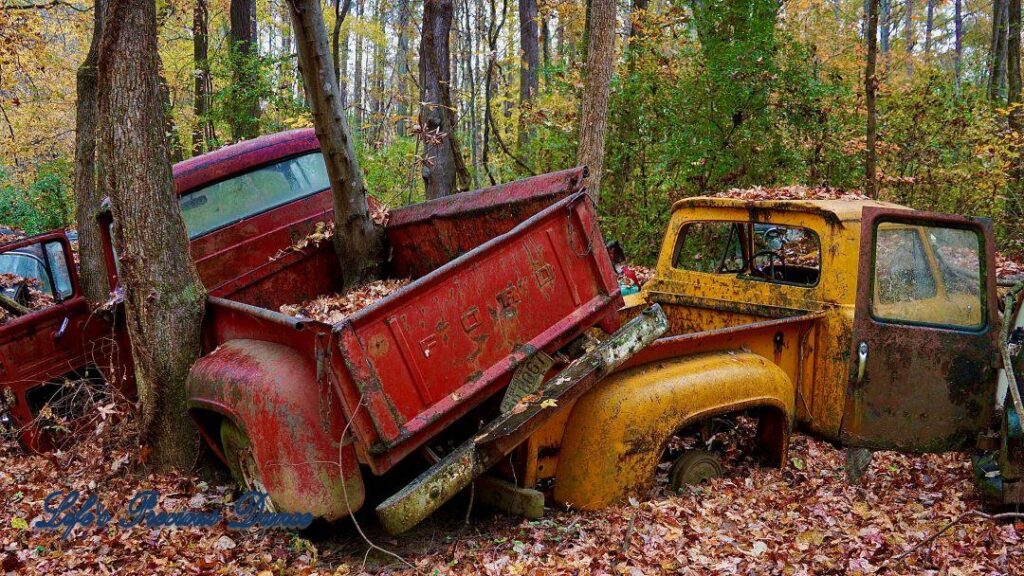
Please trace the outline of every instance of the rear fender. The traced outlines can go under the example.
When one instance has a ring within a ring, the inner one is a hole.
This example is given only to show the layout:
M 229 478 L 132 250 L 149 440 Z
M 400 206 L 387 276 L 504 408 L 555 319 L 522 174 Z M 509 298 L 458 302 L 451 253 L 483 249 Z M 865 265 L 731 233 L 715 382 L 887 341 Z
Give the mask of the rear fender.
M 595 509 L 614 504 L 647 488 L 653 481 L 657 466 L 671 436 L 682 429 L 711 417 L 749 409 L 760 409 L 759 440 L 762 449 L 778 464 L 784 462 L 795 413 L 795 387 L 782 369 L 762 356 L 738 351 L 702 354 L 637 366 L 612 375 L 576 403 L 567 423 L 559 454 L 554 494 L 554 500 L 584 509 Z
M 231 340 L 198 361 L 191 370 L 187 381 L 190 412 L 199 425 L 206 439 L 222 459 L 218 429 L 220 418 L 211 417 L 211 413 L 230 419 L 249 437 L 261 479 L 277 510 L 283 512 L 306 512 L 328 520 L 344 517 L 359 509 L 364 499 L 364 487 L 351 438 L 343 446 L 340 442 L 344 427 L 340 407 L 328 380 L 318 384 L 314 365 L 295 350 L 286 346 L 255 340 Z

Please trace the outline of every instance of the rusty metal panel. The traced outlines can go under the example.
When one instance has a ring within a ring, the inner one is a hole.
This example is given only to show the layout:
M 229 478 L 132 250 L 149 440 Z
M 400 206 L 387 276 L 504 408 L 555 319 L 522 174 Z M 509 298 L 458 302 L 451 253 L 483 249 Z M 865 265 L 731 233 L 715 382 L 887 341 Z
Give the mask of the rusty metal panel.
M 425 276 L 382 301 L 351 316 L 335 328 L 341 352 L 333 358 L 339 390 L 347 414 L 353 416 L 353 432 L 368 449 L 375 472 L 383 471 L 484 399 L 506 386 L 513 371 L 537 350 L 552 353 L 591 326 L 614 317 L 622 299 L 597 226 L 594 206 L 586 195 L 579 192 L 526 220 L 507 234 L 500 235 Z M 419 244 L 430 244 L 423 238 L 415 239 Z
M 850 354 L 850 378 L 841 431 L 843 443 L 872 448 L 917 451 L 940 451 L 962 447 L 988 422 L 992 411 L 999 321 L 994 276 L 994 251 L 991 225 L 988 221 L 929 213 L 866 207 L 863 212 L 856 308 Z M 933 247 L 935 232 L 922 232 L 937 228 L 950 228 L 975 233 L 984 242 L 977 252 L 980 311 L 968 306 L 969 316 L 951 317 L 945 325 L 940 324 L 959 304 L 954 299 Z M 895 253 L 883 257 L 906 267 L 911 257 L 922 262 L 920 274 L 893 273 L 893 279 L 917 291 L 907 305 L 885 307 L 881 290 L 874 287 L 882 279 L 877 268 L 876 239 L 879 223 L 910 234 L 912 253 L 903 247 L 891 248 Z
M 386 233 L 393 250 L 391 264 L 393 276 L 418 278 L 499 235 L 506 233 L 525 220 L 567 196 L 582 190 L 586 171 L 584 167 L 571 169 L 538 176 L 396 209 L 390 212 Z

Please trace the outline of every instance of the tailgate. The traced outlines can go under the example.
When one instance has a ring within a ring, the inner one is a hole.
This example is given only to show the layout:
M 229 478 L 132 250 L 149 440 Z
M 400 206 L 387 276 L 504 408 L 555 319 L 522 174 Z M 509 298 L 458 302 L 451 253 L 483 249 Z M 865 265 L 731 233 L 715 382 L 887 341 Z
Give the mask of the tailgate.
M 593 204 L 585 193 L 577 193 L 549 207 L 512 229 L 425 276 L 373 306 L 360 311 L 333 328 L 339 339 L 340 357 L 331 358 L 344 411 L 358 440 L 367 449 L 371 467 L 379 474 L 477 404 L 506 386 L 514 370 L 538 349 L 553 353 L 599 321 L 614 329 L 617 308 L 621 305 L 617 282 L 600 235 Z

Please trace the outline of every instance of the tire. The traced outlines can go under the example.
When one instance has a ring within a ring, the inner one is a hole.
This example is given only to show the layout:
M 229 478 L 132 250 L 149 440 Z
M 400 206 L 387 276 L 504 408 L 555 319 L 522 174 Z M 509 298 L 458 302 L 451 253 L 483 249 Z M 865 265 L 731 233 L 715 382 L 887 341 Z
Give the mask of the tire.
M 724 469 L 720 459 L 713 454 L 702 450 L 693 450 L 684 453 L 674 462 L 669 475 L 670 487 L 675 493 L 684 486 L 701 484 L 713 478 L 721 477 L 724 473 Z
M 260 475 L 259 470 L 252 451 L 251 443 L 245 432 L 228 419 L 224 419 L 221 424 L 220 429 L 221 448 L 233 478 L 244 491 L 260 492 L 268 495 L 264 501 L 269 512 L 274 512 L 274 507 Z

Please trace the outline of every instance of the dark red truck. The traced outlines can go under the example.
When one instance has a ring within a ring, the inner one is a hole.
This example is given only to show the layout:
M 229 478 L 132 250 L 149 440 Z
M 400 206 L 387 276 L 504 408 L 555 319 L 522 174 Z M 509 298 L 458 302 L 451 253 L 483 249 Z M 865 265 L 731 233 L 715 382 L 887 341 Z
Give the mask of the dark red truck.
M 582 189 L 583 169 L 569 170 L 393 210 L 385 228 L 391 254 L 385 275 L 412 280 L 408 286 L 333 325 L 283 315 L 279 307 L 338 290 L 342 275 L 330 241 L 299 249 L 294 246 L 332 218 L 329 185 L 313 130 L 300 130 L 253 140 L 176 165 L 174 174 L 194 258 L 210 295 L 203 327 L 203 352 L 188 380 L 191 413 L 208 443 L 246 486 L 267 491 L 275 508 L 333 519 L 348 515 L 363 504 L 365 475 L 385 475 L 414 451 L 438 462 L 425 476 L 378 509 L 387 527 L 398 532 L 416 522 L 518 445 L 552 413 L 555 402 L 530 402 L 543 381 L 547 400 L 575 398 L 666 328 L 664 316 L 655 309 L 616 332 L 621 298 L 591 202 Z M 39 435 L 31 424 L 65 376 L 122 364 L 104 357 L 98 363 L 79 351 L 96 345 L 86 328 L 92 322 L 124 345 L 116 307 L 98 322 L 80 299 L 73 266 L 65 266 L 71 291 L 54 292 L 55 308 L 24 314 L 0 327 L 1 386 L 9 400 L 7 410 L 29 447 L 39 447 Z M 24 356 L 42 342 L 47 344 L 45 355 L 60 353 L 75 359 L 23 370 Z M 65 263 L 70 261 L 69 245 L 60 233 L 18 243 L 57 243 Z M 587 333 L 593 326 L 615 335 L 595 344 Z M 109 250 L 108 271 L 116 284 L 115 251 Z M 12 249 L 2 247 L 0 261 Z

